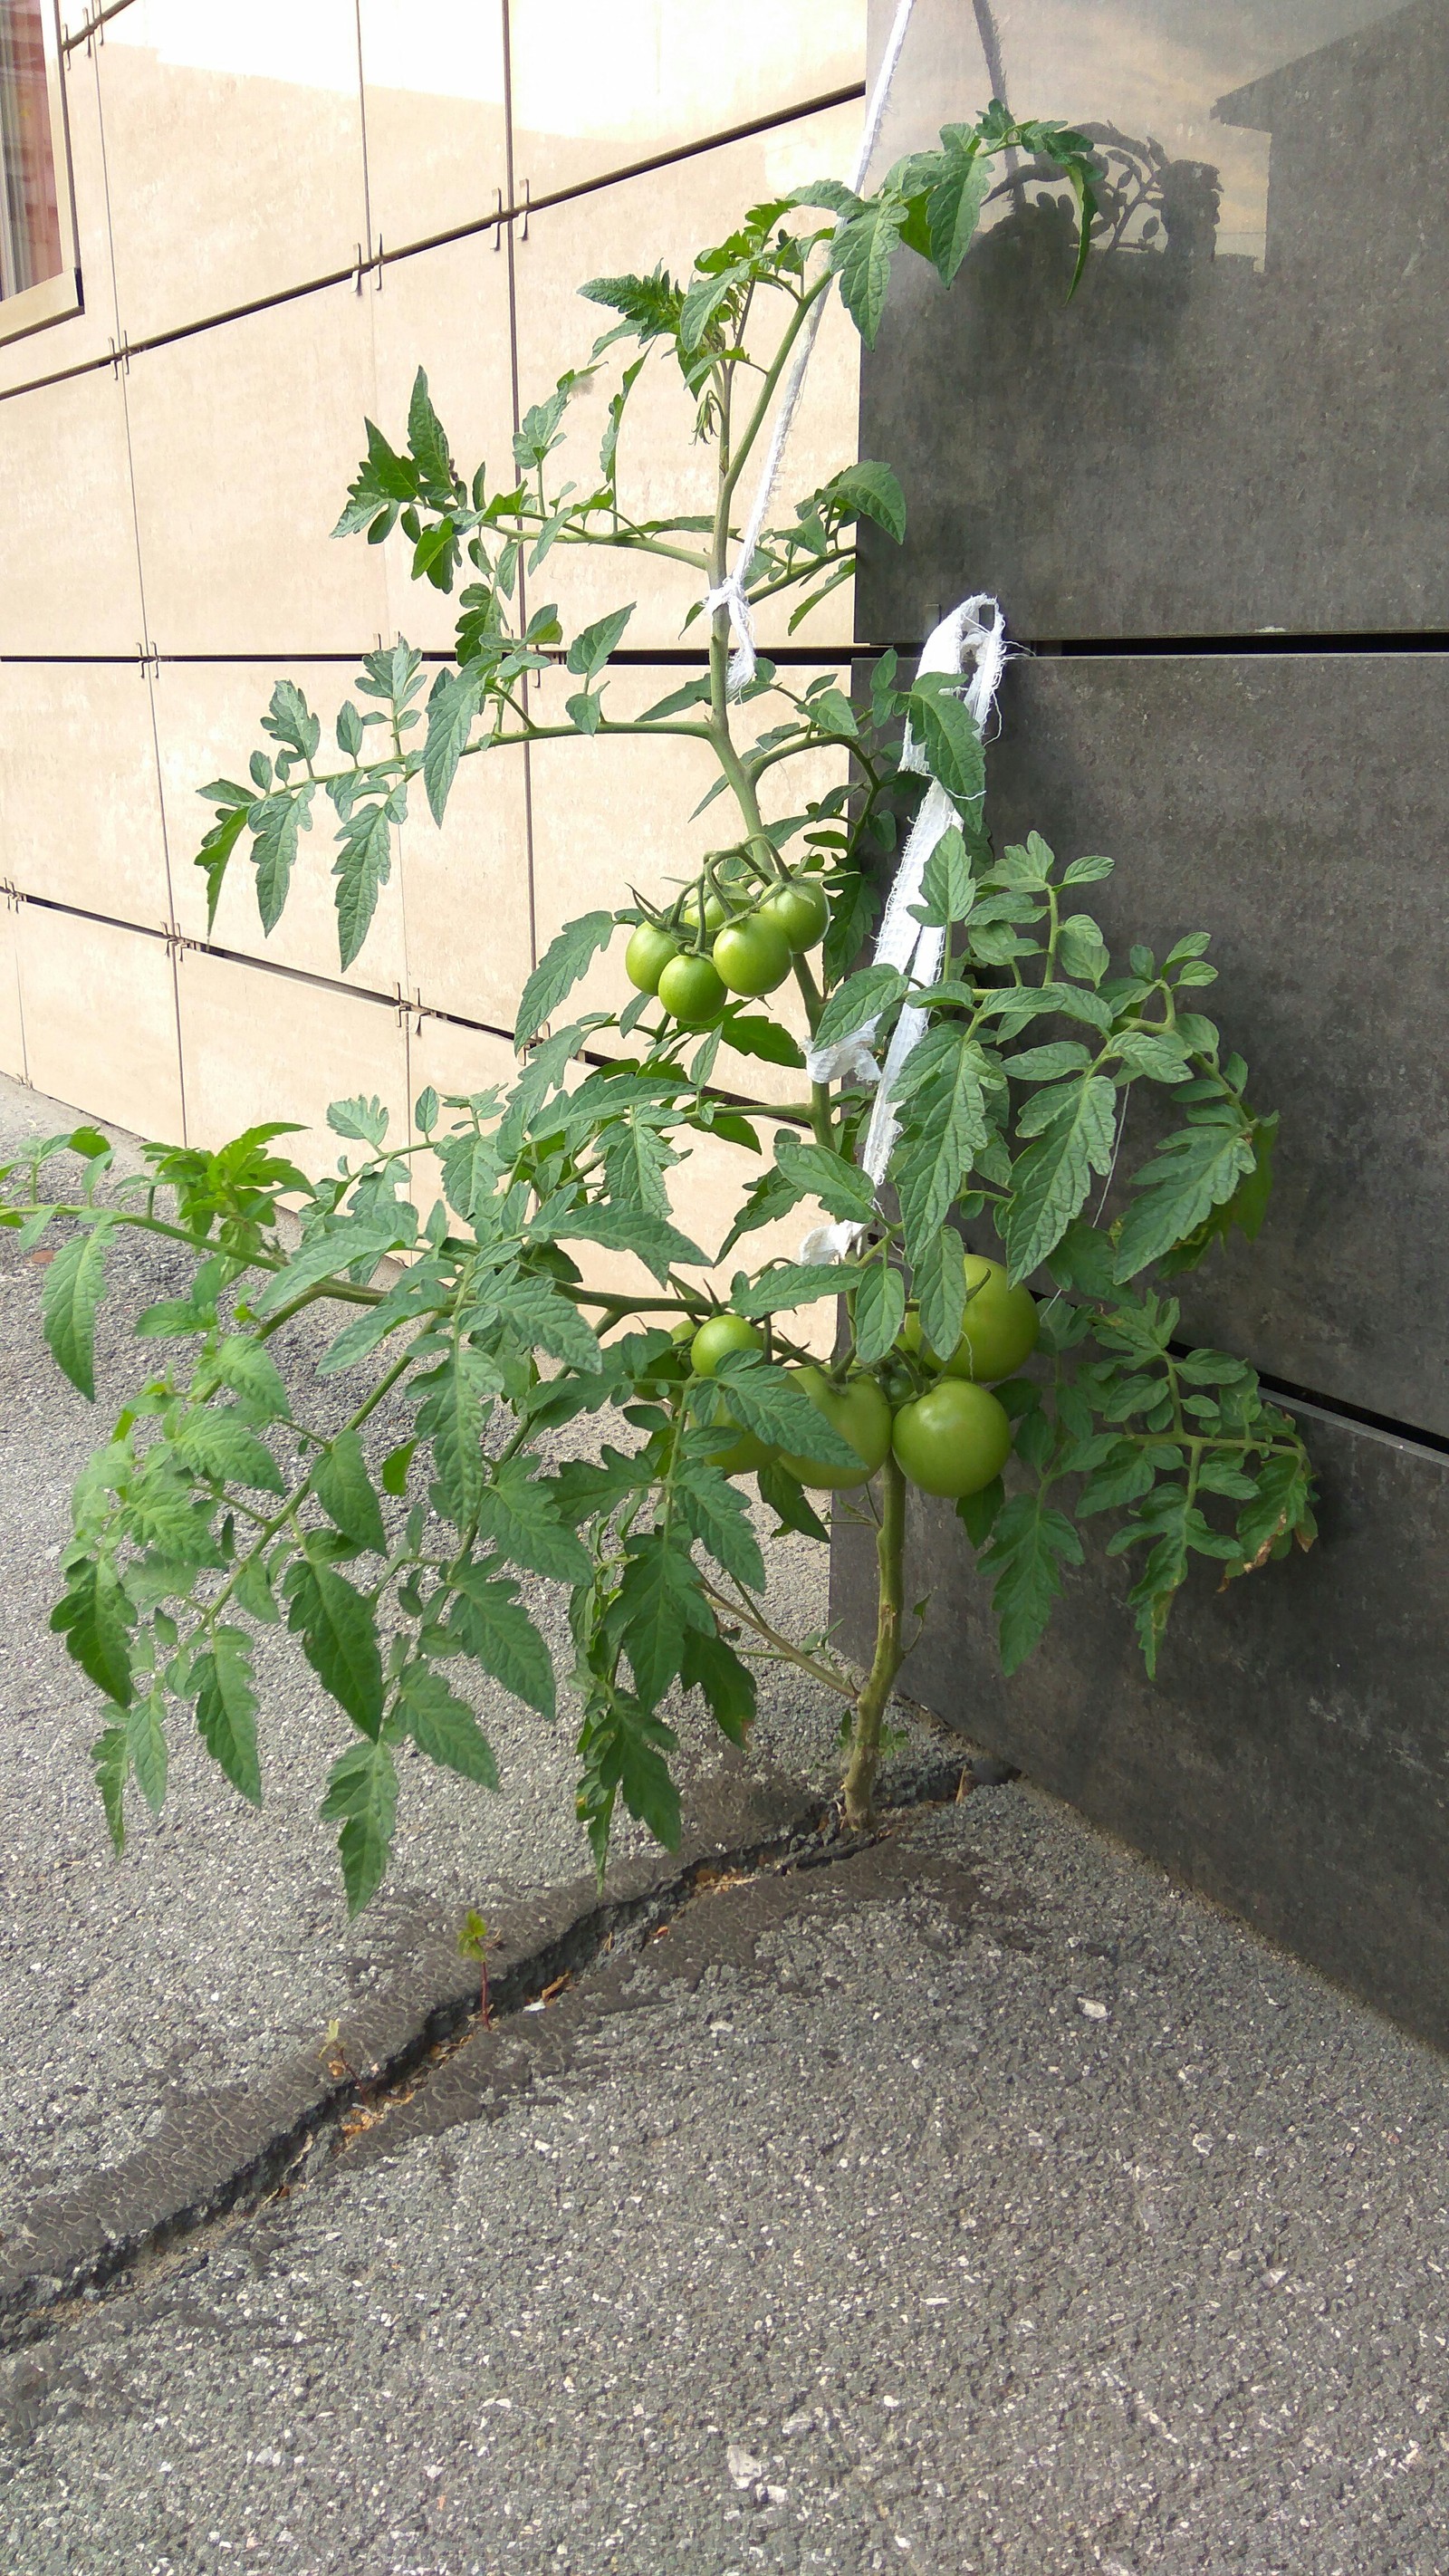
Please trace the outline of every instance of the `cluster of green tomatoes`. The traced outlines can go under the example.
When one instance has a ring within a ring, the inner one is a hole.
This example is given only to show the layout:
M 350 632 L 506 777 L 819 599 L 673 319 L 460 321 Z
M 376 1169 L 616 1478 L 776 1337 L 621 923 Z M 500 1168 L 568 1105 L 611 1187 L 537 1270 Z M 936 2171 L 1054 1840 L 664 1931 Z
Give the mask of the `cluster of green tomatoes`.
M 965 1253 L 967 1301 L 962 1336 L 956 1350 L 942 1362 L 922 1341 L 917 1310 L 909 1309 L 897 1347 L 877 1373 L 800 1364 L 790 1372 L 811 1403 L 856 1452 L 861 1464 L 854 1470 L 802 1456 L 779 1453 L 732 1421 L 723 1387 L 716 1419 L 729 1435 L 714 1459 L 727 1474 L 750 1473 L 774 1458 L 802 1483 L 818 1489 L 859 1487 L 871 1479 L 891 1451 L 907 1479 L 925 1493 L 956 1500 L 980 1491 L 1000 1474 L 1012 1445 L 1012 1420 L 989 1386 L 1015 1375 L 1035 1347 L 1039 1332 L 1038 1308 L 1028 1288 L 1010 1284 L 1003 1266 L 982 1256 Z M 729 1352 L 763 1350 L 765 1337 L 746 1319 L 726 1313 L 711 1317 L 692 1334 L 690 1357 L 696 1376 L 711 1378 Z M 923 1372 L 931 1381 L 916 1392 Z
M 794 960 L 822 941 L 830 919 L 829 900 L 817 878 L 801 873 L 743 884 L 736 878 L 724 887 L 702 880 L 679 898 L 670 915 L 647 918 L 634 929 L 626 950 L 625 969 L 636 991 L 656 996 L 666 1013 L 686 1029 L 706 1030 L 719 1022 L 729 996 L 760 997 L 775 991 L 787 978 Z

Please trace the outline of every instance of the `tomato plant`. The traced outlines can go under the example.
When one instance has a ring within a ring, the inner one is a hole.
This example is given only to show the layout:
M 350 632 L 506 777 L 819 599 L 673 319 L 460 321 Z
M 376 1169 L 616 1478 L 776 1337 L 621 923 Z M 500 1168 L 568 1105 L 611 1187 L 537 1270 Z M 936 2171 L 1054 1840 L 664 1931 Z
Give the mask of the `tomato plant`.
M 518 1076 L 499 1090 L 417 1101 L 408 1138 L 366 1097 L 334 1104 L 338 1168 L 312 1183 L 287 1158 L 281 1120 L 212 1150 L 149 1145 L 139 1178 L 117 1180 L 95 1129 L 47 1140 L 6 1168 L 0 1218 L 29 1250 L 55 1225 L 44 1329 L 59 1366 L 93 1396 L 93 1324 L 110 1247 L 125 1228 L 151 1232 L 190 1265 L 187 1285 L 139 1318 L 151 1366 L 79 1480 L 54 1625 L 106 1704 L 93 1763 L 118 1845 L 130 1784 L 159 1807 L 178 1708 L 244 1797 L 261 1797 L 255 1631 L 285 1619 L 347 1729 L 326 1792 L 350 1904 L 365 1904 L 387 1866 L 403 1743 L 485 1787 L 495 1762 L 463 1678 L 471 1666 L 547 1718 L 559 1687 L 550 1651 L 519 1593 L 524 1572 L 568 1586 L 579 1719 L 577 1807 L 602 1870 L 617 1800 L 670 1843 L 680 1828 L 667 1695 L 694 1690 L 737 1741 L 756 1707 L 752 1654 L 792 1660 L 851 1709 L 846 1816 L 869 1818 L 885 1706 L 902 1660 L 907 1484 L 950 1498 L 990 1580 L 1006 1670 L 1031 1651 L 1098 1515 L 1141 1563 L 1131 1600 L 1149 1667 L 1194 1557 L 1241 1575 L 1313 1537 L 1310 1466 L 1243 1356 L 1184 1348 L 1169 1277 L 1263 1217 L 1275 1121 L 1250 1104 L 1246 1065 L 1204 1011 L 1207 935 L 1115 959 L 1082 899 L 1111 861 L 990 838 L 981 733 L 956 679 L 879 654 L 857 695 L 765 660 L 732 696 L 728 607 L 706 609 L 699 667 L 638 718 L 612 712 L 609 670 L 632 616 L 627 601 L 568 638 L 552 605 L 519 605 L 557 545 L 671 562 L 697 617 L 738 547 L 739 491 L 804 328 L 831 291 L 872 341 L 895 254 L 927 256 L 950 284 L 1001 158 L 1068 178 L 1089 239 L 1097 163 L 1083 136 L 992 108 L 861 196 L 831 180 L 753 209 L 691 274 L 596 278 L 582 293 L 611 317 L 589 360 L 524 415 L 503 482 L 460 470 L 419 370 L 400 447 L 373 425 L 337 531 L 407 544 L 415 577 L 459 596 L 455 655 L 431 680 L 405 641 L 368 654 L 323 753 L 321 721 L 294 682 L 278 682 L 244 780 L 218 779 L 200 857 L 212 904 L 244 853 L 269 932 L 317 824 L 330 818 L 341 962 L 363 948 L 399 825 L 421 799 L 441 822 L 461 763 L 563 734 L 707 746 L 718 767 L 719 846 L 665 899 L 631 892 L 565 927 L 530 974 L 517 1011 Z M 773 1624 L 757 1521 L 825 1538 L 806 1488 L 848 1490 L 878 1521 L 878 1645 L 866 1676 Z M 742 574 L 754 604 L 794 594 L 793 630 L 851 574 L 859 521 L 901 538 L 905 504 L 887 464 L 849 463 L 765 527 Z M 639 376 L 675 369 L 718 469 L 710 520 L 631 513 L 616 472 Z M 947 800 L 919 911 L 946 942 L 939 975 L 866 961 L 881 885 L 924 794 Z M 724 1246 L 700 1247 L 675 1222 L 671 1176 L 701 1137 L 737 1156 L 743 1186 Z M 348 1394 L 314 1421 L 268 1347 L 287 1319 L 318 1306 L 340 1317 L 317 1371 Z M 770 1151 L 714 1074 L 724 1045 L 801 1074 Z M 555 468 L 572 396 L 605 368 L 616 371 L 599 467 Z M 848 775 L 779 821 L 761 800 L 771 772 L 828 749 Z M 880 1191 L 858 1158 L 899 1027 L 919 1040 L 889 1075 L 899 1126 Z M 584 973 L 621 933 L 632 999 L 568 1015 Z M 749 1264 L 749 1237 L 797 1210 L 810 1228 L 798 1259 Z M 822 1075 L 759 1000 L 790 976 Z M 549 1464 L 550 1435 L 590 1415 L 608 1421 L 595 1456 Z M 1146 1085 L 1177 1113 L 1138 1156 L 1128 1106 Z M 376 1463 L 363 1436 L 385 1402 L 410 1409 L 411 1432 Z M 652 1294 L 594 1285 L 597 1250 L 636 1256 Z M 56 1202 L 42 1167 L 63 1144 L 87 1159 L 86 1186 Z M 838 1353 L 822 1367 L 795 1319 L 839 1304 Z M 530 677 L 562 663 L 576 686 L 548 723 Z

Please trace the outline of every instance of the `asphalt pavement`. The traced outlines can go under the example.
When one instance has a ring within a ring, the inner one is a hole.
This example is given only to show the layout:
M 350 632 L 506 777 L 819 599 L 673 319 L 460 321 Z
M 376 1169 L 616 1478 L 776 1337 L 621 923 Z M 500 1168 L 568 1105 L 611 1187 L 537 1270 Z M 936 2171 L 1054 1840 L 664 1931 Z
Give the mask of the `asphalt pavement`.
M 437 2050 L 394 2089 L 366 2091 L 282 2192 L 145 2253 L 92 2293 L 16 2319 L 0 2355 L 0 2576 L 486 2576 L 754 2576 L 754 2570 L 989 2576 L 1442 2576 L 1449 2563 L 1449 2208 L 1444 2061 L 1016 1781 L 897 1816 L 868 1849 L 799 1842 L 792 1857 L 717 1875 L 667 1919 L 642 1920 L 542 2002 Z M 39 1347 L 37 1273 L 15 1263 L 0 1285 L 6 1387 L 0 1724 L 4 1833 L 0 2016 L 7 2051 L 0 2259 L 45 2196 L 118 2168 L 184 2107 L 245 2086 L 455 1929 L 460 1904 L 511 1901 L 576 1873 L 567 1733 L 490 1708 L 506 1785 L 489 1800 L 418 1768 L 389 1894 L 349 1930 L 315 1806 L 334 1731 L 285 1653 L 268 1670 L 269 1801 L 256 1817 L 178 1746 L 176 1813 L 113 1859 L 88 1775 L 91 1697 L 44 1629 L 70 1476 L 98 1432 Z M 780 1690 L 763 1721 L 761 1763 L 820 1777 L 836 1721 L 816 1695 Z M 103 1311 L 106 1406 L 124 1379 L 126 1317 L 165 1270 L 140 1257 Z M 780 1550 L 777 1580 L 797 1616 L 820 1616 L 823 1568 Z M 690 1740 L 691 1799 L 708 1803 L 717 1763 L 703 1732 Z M 13 1086 L 4 1117 L 61 1122 Z

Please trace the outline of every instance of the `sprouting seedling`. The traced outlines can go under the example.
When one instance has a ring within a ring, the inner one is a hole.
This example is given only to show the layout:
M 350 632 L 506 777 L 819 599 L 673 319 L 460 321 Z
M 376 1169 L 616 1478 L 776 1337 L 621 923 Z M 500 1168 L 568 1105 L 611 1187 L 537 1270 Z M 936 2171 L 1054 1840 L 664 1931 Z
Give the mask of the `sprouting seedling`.
M 479 1962 L 480 1978 L 479 2014 L 483 2027 L 491 2028 L 491 2015 L 486 1957 L 488 1933 L 485 1919 L 474 1909 L 469 1909 L 458 1937 L 457 1948 L 460 1956 Z

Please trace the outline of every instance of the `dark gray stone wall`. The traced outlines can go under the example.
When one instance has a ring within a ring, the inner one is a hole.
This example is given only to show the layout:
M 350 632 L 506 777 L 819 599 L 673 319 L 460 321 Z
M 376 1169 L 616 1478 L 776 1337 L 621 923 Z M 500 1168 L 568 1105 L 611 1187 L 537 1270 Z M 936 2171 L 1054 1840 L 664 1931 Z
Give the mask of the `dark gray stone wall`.
M 1111 934 L 1164 948 L 1186 929 L 1209 929 L 1222 982 L 1202 999 L 1252 1066 L 1252 1097 L 1282 1114 L 1275 1195 L 1264 1231 L 1182 1282 L 1183 1327 L 1294 1389 L 1323 1490 L 1320 1548 L 1217 1594 L 1204 1566 L 1177 1607 L 1155 1684 L 1143 1674 L 1125 1601 L 1131 1567 L 1091 1549 L 1038 1656 L 1004 1683 L 969 1544 L 946 1506 L 923 1506 L 913 1526 L 929 1613 L 902 1687 L 1170 1867 L 1441 2044 L 1449 2044 L 1449 1392 L 1442 1320 L 1449 1255 L 1449 1088 L 1443 1003 L 1449 882 L 1449 297 L 1449 1 L 1125 0 L 1109 11 L 1046 0 L 919 0 L 882 157 L 920 146 L 1003 91 L 1018 113 L 1068 116 L 1112 152 L 1121 228 L 1068 308 L 1069 231 L 1061 193 L 1019 172 L 948 296 L 922 263 L 904 260 L 862 391 L 862 450 L 897 467 L 911 516 L 905 548 L 870 542 L 858 597 L 861 640 L 912 646 L 964 592 L 997 589 L 1015 637 L 1042 650 L 1009 669 L 989 772 L 988 822 L 999 840 L 1036 828 L 1062 853 L 1110 852 L 1119 872 L 1092 894 Z M 846 1522 L 835 1539 L 834 1609 L 855 1646 L 872 1624 L 873 1567 L 865 1533 Z
M 1121 242 L 1098 253 L 1071 305 L 1072 221 L 1065 188 L 1007 191 L 949 292 L 923 261 L 903 258 L 863 389 L 862 452 L 903 464 L 912 525 L 903 551 L 868 539 L 858 632 L 873 640 L 918 639 L 963 592 L 997 590 L 1019 635 L 1045 638 L 1449 629 L 1449 224 L 1449 9 L 1443 0 L 1263 0 L 1125 0 L 1110 8 L 1067 0 L 995 0 L 994 24 L 1008 100 L 1016 113 L 1068 117 L 1111 146 L 1121 208 Z M 966 0 L 918 0 L 879 161 L 934 142 L 941 123 L 974 117 L 994 88 Z
M 1217 1568 L 1200 1564 L 1176 1604 L 1154 1682 L 1145 1677 L 1126 1600 L 1134 1569 L 1091 1543 L 1038 1653 L 1009 1683 L 1000 1676 L 986 1589 L 951 1506 L 911 1496 L 912 1595 L 931 1594 L 924 1634 L 902 1671 L 902 1689 L 1197 1887 L 1441 2046 L 1449 2046 L 1449 1746 L 1444 1693 L 1449 1664 L 1449 1458 L 1304 1405 L 1294 1407 L 1322 1478 L 1321 1536 L 1315 1549 L 1216 1591 Z M 832 1606 L 849 1647 L 863 1649 L 873 1624 L 874 1530 L 836 1514 Z

